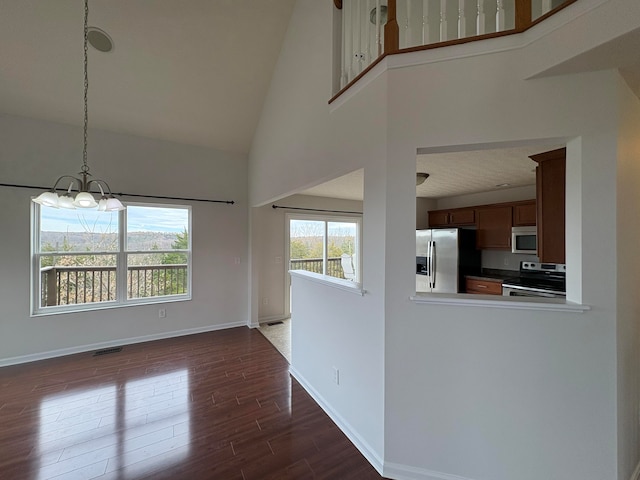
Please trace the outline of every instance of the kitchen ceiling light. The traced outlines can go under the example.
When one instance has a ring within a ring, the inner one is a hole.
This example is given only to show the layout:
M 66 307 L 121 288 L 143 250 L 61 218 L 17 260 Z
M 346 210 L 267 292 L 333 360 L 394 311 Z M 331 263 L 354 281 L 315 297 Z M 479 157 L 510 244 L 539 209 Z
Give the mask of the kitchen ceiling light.
M 89 167 L 87 161 L 88 102 L 88 10 L 88 0 L 85 0 L 84 23 L 84 118 L 83 141 L 83 164 L 79 173 L 81 178 L 68 175 L 64 175 L 58 178 L 50 191 L 45 192 L 32 200 L 36 203 L 56 208 L 93 208 L 98 207 L 98 211 L 117 211 L 125 208 L 121 202 L 114 197 L 109 186 L 104 180 L 96 179 L 90 179 Z M 56 192 L 57 186 L 64 178 L 70 181 L 67 192 L 60 197 Z M 98 203 L 90 191 L 92 184 L 100 190 L 101 198 Z M 72 192 L 74 185 L 78 192 L 74 199 Z
M 416 175 L 416 186 L 418 186 L 424 183 L 425 181 L 429 176 L 429 174 L 428 173 L 424 173 L 418 172 Z

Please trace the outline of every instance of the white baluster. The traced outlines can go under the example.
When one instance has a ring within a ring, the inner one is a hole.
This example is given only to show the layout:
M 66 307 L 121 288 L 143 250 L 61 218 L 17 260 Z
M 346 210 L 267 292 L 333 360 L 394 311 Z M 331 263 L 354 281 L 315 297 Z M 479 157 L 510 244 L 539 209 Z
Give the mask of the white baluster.
M 496 32 L 499 32 L 505 30 L 505 19 L 504 0 L 497 0 L 496 9 Z
M 405 47 L 408 47 L 412 46 L 412 40 L 411 42 L 412 34 L 411 24 L 410 22 L 412 14 L 411 4 L 411 0 L 406 0 L 406 12 L 407 16 L 405 24 Z
M 485 23 L 484 0 L 477 0 L 477 19 L 476 23 L 477 31 L 476 30 L 477 35 L 481 35 L 485 33 Z
M 425 45 L 429 43 L 429 28 L 428 5 L 428 0 L 423 0 L 422 29 L 422 44 Z
M 371 0 L 366 0 L 365 14 L 364 19 L 366 26 L 366 43 L 367 47 L 366 56 L 366 64 L 368 65 L 372 62 L 371 45 L 371 28 L 372 24 L 369 17 L 369 14 L 371 10 Z
M 447 20 L 446 16 L 447 4 L 446 0 L 441 0 L 440 3 L 440 41 L 447 41 Z
M 383 39 L 381 33 L 382 34 L 380 8 L 381 10 L 381 0 L 376 0 L 376 33 L 377 53 L 377 57 L 381 56 L 383 49 Z
M 552 9 L 552 4 L 551 0 L 542 0 L 542 15 L 546 14 L 548 12 Z
M 345 13 L 346 12 L 346 8 L 341 9 L 342 25 L 341 39 L 342 51 L 341 68 L 340 83 L 340 87 L 343 88 L 348 82 L 348 76 L 346 67 L 347 61 L 347 56 L 350 55 L 347 50 L 346 41 L 347 21 Z
M 356 0 L 356 16 L 355 14 L 356 21 L 355 32 L 356 38 L 354 55 L 355 67 L 355 74 L 358 75 L 362 70 L 362 4 L 361 0 Z
M 354 0 L 348 0 L 348 9 L 343 4 L 343 10 L 347 10 L 348 10 L 348 23 L 349 27 L 348 38 L 348 77 L 349 83 L 355 77 L 354 72 L 354 43 L 353 39 L 354 31 Z
M 458 3 L 458 38 L 462 38 L 466 37 L 466 28 L 464 8 L 465 8 L 465 0 L 459 0 Z

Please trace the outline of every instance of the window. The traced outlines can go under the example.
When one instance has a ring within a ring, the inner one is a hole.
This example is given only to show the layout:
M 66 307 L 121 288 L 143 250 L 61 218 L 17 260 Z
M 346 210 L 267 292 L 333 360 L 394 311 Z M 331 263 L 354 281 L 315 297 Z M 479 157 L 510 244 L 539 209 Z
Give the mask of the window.
M 123 212 L 99 212 L 95 210 L 67 210 L 42 206 L 34 203 L 32 228 L 33 234 L 32 260 L 33 264 L 33 313 L 38 314 L 92 309 L 133 304 L 191 299 L 191 208 L 186 206 L 130 204 Z
M 351 280 L 355 282 L 360 282 L 359 266 L 360 218 L 328 218 L 305 216 L 305 217 L 289 217 L 289 250 L 290 270 L 306 270 L 337 278 Z

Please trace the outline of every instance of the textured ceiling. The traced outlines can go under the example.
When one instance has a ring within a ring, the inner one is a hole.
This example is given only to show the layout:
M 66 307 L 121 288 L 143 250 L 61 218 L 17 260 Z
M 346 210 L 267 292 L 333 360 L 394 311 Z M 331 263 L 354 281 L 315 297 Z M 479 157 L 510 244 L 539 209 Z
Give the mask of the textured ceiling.
M 248 152 L 291 14 L 294 0 L 90 0 L 89 24 L 105 30 L 113 39 L 115 47 L 112 53 L 102 53 L 89 48 L 89 127 L 211 147 L 230 152 Z M 0 112 L 72 124 L 82 124 L 83 0 L 0 0 Z
M 507 183 L 509 188 L 535 184 L 535 169 L 536 163 L 529 158 L 530 155 L 547 151 L 560 147 L 560 145 L 538 146 L 532 147 L 524 147 L 417 155 L 417 172 L 429 173 L 429 178 L 421 185 L 416 187 L 416 196 L 434 199 L 501 189 L 498 185 Z M 359 170 L 344 176 L 298 193 L 306 195 L 358 200 L 363 200 L 364 182 L 363 170 Z

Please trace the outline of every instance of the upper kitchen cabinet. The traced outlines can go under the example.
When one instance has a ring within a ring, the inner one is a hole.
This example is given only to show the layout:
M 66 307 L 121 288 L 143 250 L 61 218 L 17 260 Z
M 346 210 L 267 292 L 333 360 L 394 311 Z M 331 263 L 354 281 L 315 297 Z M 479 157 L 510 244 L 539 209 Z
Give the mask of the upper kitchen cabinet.
M 513 226 L 536 226 L 536 204 L 535 200 L 529 201 L 514 203 L 513 208 Z
M 477 249 L 486 249 L 507 250 L 511 250 L 511 233 L 513 209 L 512 205 L 494 205 L 476 208 L 476 219 L 477 223 L 476 242 Z
M 429 223 L 430 228 L 448 227 L 471 226 L 475 225 L 475 221 L 476 221 L 474 208 L 459 208 L 455 209 L 428 211 Z
M 538 163 L 536 170 L 537 204 L 537 227 L 538 255 L 540 262 L 565 264 L 565 193 L 566 171 L 566 148 L 551 151 L 531 156 L 530 158 Z

